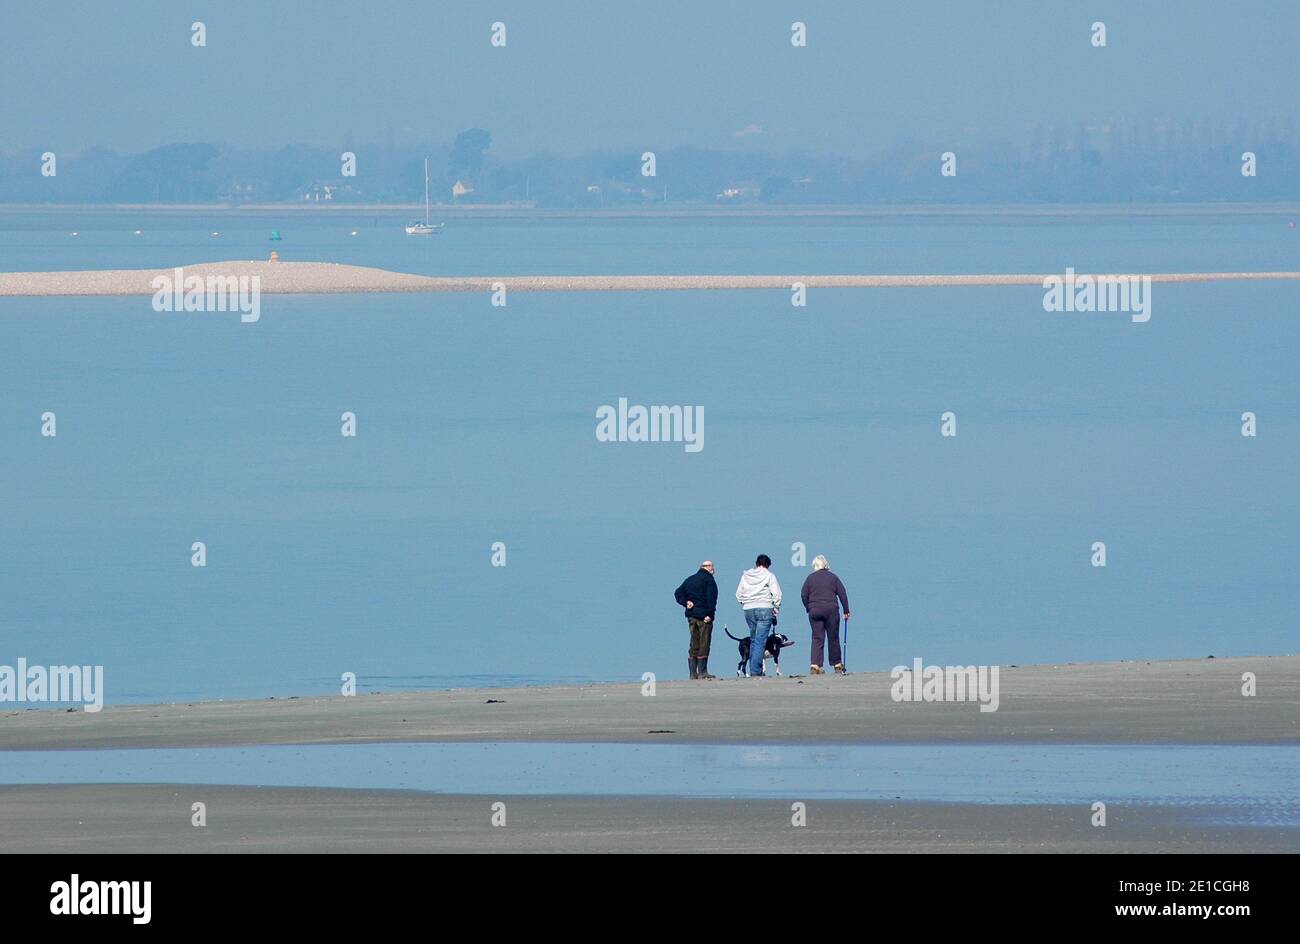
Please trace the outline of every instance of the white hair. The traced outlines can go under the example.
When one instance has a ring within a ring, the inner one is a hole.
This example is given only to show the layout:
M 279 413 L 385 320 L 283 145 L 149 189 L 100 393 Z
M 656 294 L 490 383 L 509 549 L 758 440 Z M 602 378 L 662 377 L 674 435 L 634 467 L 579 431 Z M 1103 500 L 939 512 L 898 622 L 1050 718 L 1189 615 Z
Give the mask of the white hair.
M 812 569 L 814 572 L 825 569 L 829 569 L 829 564 L 826 557 L 823 555 L 817 555 L 812 562 Z

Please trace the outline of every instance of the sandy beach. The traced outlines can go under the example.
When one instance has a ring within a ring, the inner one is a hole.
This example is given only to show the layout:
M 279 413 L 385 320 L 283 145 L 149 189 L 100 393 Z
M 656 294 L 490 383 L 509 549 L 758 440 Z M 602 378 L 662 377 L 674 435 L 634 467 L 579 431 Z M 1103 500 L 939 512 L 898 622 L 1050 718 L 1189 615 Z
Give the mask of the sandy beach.
M 999 711 L 981 714 L 975 704 L 893 702 L 888 674 L 660 682 L 653 698 L 641 695 L 641 683 L 451 691 L 109 707 L 98 713 L 43 710 L 8 711 L 0 715 L 0 749 L 54 750 L 431 741 L 694 743 L 730 744 L 895 744 L 1300 745 L 1300 656 L 1179 661 L 1004 667 Z M 906 799 L 808 800 L 806 828 L 792 829 L 790 800 L 645 796 L 459 795 L 401 790 L 93 782 L 82 784 L 0 786 L 0 850 L 31 852 L 703 852 L 1295 852 L 1300 846 L 1297 830 L 1239 823 L 1228 807 L 1168 805 L 1148 800 L 1110 803 L 1106 829 L 1091 826 L 1088 805 L 917 802 Z M 193 802 L 205 803 L 209 825 L 198 829 L 189 822 Z M 1240 691 L 1243 672 L 1255 672 L 1260 694 L 1247 698 Z M 507 827 L 491 826 L 492 803 L 506 802 Z
M 981 713 L 975 703 L 895 702 L 890 698 L 890 673 L 875 672 L 836 676 L 658 682 L 654 697 L 642 696 L 640 679 L 621 684 L 440 691 L 158 705 L 107 706 L 99 713 L 11 709 L 0 713 L 0 750 L 174 747 L 410 741 L 776 743 L 1300 744 L 1300 655 L 1195 660 L 1002 667 L 999 709 Z M 1243 698 L 1241 676 L 1255 672 L 1260 694 Z
M 320 262 L 229 261 L 181 266 L 185 276 L 236 278 L 258 276 L 262 294 L 326 294 L 388 292 L 413 293 L 440 292 L 489 292 L 503 284 L 508 291 L 586 292 L 591 291 L 678 291 L 720 289 L 785 289 L 798 282 L 809 288 L 861 288 L 1043 285 L 1044 278 L 1061 274 L 919 275 L 692 275 L 484 276 L 432 277 L 366 267 Z M 176 269 L 158 269 L 20 272 L 0 273 L 0 297 L 153 295 L 153 279 L 163 277 L 171 285 Z M 1300 271 L 1272 272 L 1112 273 L 1107 277 L 1149 276 L 1153 283 L 1236 281 L 1300 280 Z
M 1209 825 L 1188 829 L 1184 810 L 1156 805 L 1112 806 L 1105 829 L 1090 826 L 1087 806 L 951 804 L 817 800 L 808 802 L 806 826 L 793 828 L 790 801 L 642 797 L 472 796 L 383 791 L 140 784 L 69 786 L 0 786 L 0 852 L 203 853 L 629 852 L 876 853 L 980 852 L 995 853 L 1220 853 L 1297 852 L 1295 831 Z M 207 826 L 191 825 L 192 803 L 206 804 Z M 491 826 L 492 804 L 506 804 L 506 826 Z

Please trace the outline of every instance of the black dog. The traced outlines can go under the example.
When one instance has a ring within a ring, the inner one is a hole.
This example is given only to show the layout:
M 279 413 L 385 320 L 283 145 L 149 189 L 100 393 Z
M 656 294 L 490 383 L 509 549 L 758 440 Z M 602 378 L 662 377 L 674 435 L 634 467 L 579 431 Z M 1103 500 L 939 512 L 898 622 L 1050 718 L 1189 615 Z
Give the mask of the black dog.
M 781 676 L 779 665 L 780 652 L 783 648 L 791 646 L 795 643 L 783 634 L 773 632 L 768 635 L 766 642 L 763 663 L 763 674 L 766 675 L 766 661 L 769 656 L 773 659 L 777 676 Z M 737 676 L 748 676 L 752 639 L 748 637 L 736 637 L 730 633 L 728 627 L 724 625 L 724 632 L 732 639 L 738 642 L 740 659 L 737 669 Z

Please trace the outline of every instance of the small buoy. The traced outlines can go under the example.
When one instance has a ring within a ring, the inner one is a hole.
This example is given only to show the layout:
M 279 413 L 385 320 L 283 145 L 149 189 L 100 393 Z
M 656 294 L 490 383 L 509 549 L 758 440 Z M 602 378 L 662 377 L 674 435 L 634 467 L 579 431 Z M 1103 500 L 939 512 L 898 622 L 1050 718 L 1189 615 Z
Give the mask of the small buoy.
M 350 235 L 354 237 L 358 235 L 357 231 L 353 229 L 350 233 Z
M 134 235 L 141 235 L 142 231 L 138 229 L 134 231 Z
M 1296 227 L 1296 222 L 1294 221 L 1290 221 L 1288 225 L 1290 229 L 1295 229 Z
M 70 235 L 73 237 L 75 237 L 79 236 L 79 232 L 73 231 Z
M 213 231 L 211 234 L 212 237 L 216 237 L 220 236 L 220 235 L 219 231 Z
M 269 261 L 273 263 L 278 262 L 279 260 L 278 252 L 273 250 L 270 254 L 270 258 Z
M 271 241 L 281 241 L 282 239 L 280 232 L 277 228 L 276 230 L 272 230 L 270 237 L 269 237 Z

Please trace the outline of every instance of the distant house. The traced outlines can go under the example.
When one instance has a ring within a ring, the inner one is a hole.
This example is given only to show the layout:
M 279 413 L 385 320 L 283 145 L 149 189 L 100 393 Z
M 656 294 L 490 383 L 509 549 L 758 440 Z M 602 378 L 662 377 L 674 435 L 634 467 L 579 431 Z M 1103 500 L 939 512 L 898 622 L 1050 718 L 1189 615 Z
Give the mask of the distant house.
M 750 184 L 726 186 L 724 190 L 715 196 L 719 199 L 727 199 L 727 200 L 744 198 L 757 196 L 758 188 Z
M 452 190 L 452 194 L 453 198 L 459 198 L 474 192 L 473 182 L 467 181 L 463 181 L 458 179 L 454 184 Z
M 311 202 L 332 201 L 334 197 L 335 192 L 338 188 L 334 185 L 328 184 L 314 184 L 307 187 L 300 188 L 298 192 L 302 200 Z
M 361 194 L 349 184 L 327 183 L 316 183 L 311 185 L 298 188 L 296 192 L 299 199 L 305 202 L 340 202 L 355 201 L 361 198 Z

